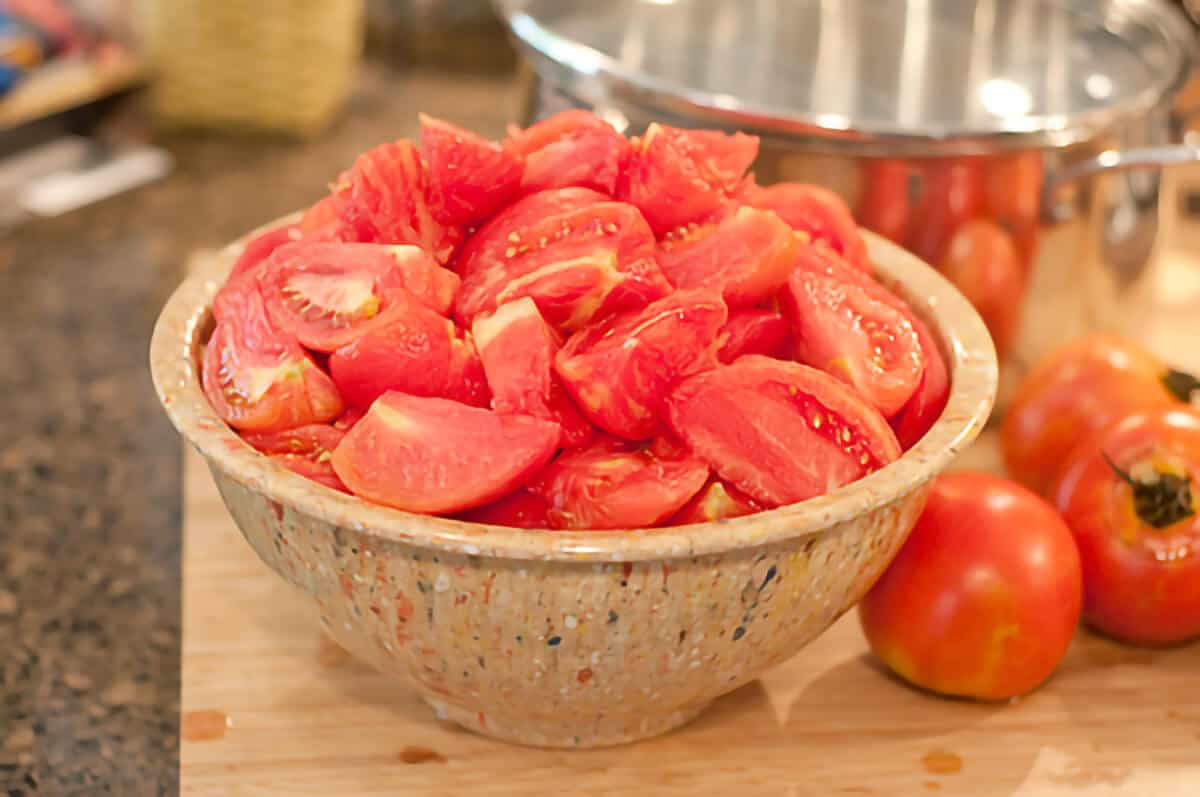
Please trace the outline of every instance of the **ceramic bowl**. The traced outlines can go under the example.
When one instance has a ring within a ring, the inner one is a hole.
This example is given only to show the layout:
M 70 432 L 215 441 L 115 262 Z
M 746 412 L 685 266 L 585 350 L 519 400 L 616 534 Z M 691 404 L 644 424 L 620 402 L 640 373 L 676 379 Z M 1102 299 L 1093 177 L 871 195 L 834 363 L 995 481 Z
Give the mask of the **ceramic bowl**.
M 928 485 L 982 429 L 994 400 L 998 370 L 992 343 L 979 316 L 946 280 L 916 258 L 878 237 L 867 237 L 881 277 L 909 300 L 940 341 L 953 376 L 946 411 L 923 439 L 897 461 L 828 495 L 748 517 L 682 527 L 596 532 L 543 532 L 488 526 L 402 512 L 370 504 L 294 475 L 245 445 L 214 413 L 200 388 L 199 363 L 213 324 L 209 305 L 241 246 L 236 244 L 181 285 L 158 318 L 151 347 L 152 372 L 160 399 L 179 433 L 203 455 L 232 518 L 260 558 L 313 604 L 327 633 L 348 651 L 419 693 L 442 716 L 495 738 L 540 746 L 585 747 L 619 744 L 663 733 L 692 719 L 711 701 L 794 655 L 856 603 L 892 558 L 924 506 Z

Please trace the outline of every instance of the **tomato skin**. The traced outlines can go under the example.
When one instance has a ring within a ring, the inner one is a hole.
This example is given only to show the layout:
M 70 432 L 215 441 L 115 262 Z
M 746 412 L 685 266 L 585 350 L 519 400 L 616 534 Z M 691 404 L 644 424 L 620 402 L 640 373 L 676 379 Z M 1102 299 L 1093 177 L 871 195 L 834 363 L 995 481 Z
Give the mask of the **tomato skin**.
M 811 242 L 823 242 L 852 266 L 867 273 L 872 271 L 866 247 L 850 209 L 838 194 L 821 186 L 803 183 L 786 182 L 764 187 L 753 185 L 746 187 L 741 195 L 742 200 L 753 207 L 773 211 L 795 230 L 807 235 Z
M 684 525 L 710 522 L 753 514 L 763 511 L 763 507 L 746 494 L 719 479 L 713 478 L 685 505 L 663 525 Z
M 573 109 L 558 113 L 524 130 L 512 130 L 505 142 L 506 151 L 524 159 L 525 166 L 520 188 L 526 194 L 544 190 L 578 186 L 594 189 L 610 196 L 614 195 L 626 164 L 631 156 L 630 142 L 609 124 L 587 111 Z
M 950 377 L 946 363 L 936 342 L 928 328 L 920 319 L 910 315 L 910 321 L 918 338 L 925 366 L 917 391 L 897 415 L 890 417 L 889 421 L 903 449 L 907 450 L 920 441 L 941 415 L 948 400 L 950 388 Z
M 794 270 L 779 298 L 782 313 L 791 323 L 797 360 L 827 373 L 851 386 L 887 417 L 900 411 L 917 390 L 925 367 L 920 344 L 906 308 L 902 308 L 895 297 L 879 298 L 885 287 L 846 275 L 853 272 L 847 263 L 822 244 L 800 246 Z
M 426 195 L 432 215 L 440 223 L 455 227 L 478 223 L 506 204 L 518 192 L 524 170 L 523 159 L 476 134 L 425 114 L 419 114 L 420 128 L 420 153 L 429 176 Z
M 305 211 L 297 225 L 300 232 L 300 237 L 306 240 L 342 240 L 343 231 L 338 216 L 336 203 L 333 195 L 328 195 L 315 203 Z
M 720 362 L 727 364 L 746 354 L 758 354 L 787 360 L 791 344 L 791 326 L 783 316 L 771 310 L 751 308 L 732 312 L 719 334 L 721 345 L 717 355 Z
M 938 268 L 963 294 L 979 312 L 992 336 L 999 357 L 1006 357 L 1018 332 L 1025 290 L 1025 275 L 1015 243 L 1007 232 L 992 221 L 985 219 L 974 219 L 960 226 L 950 239 Z
M 979 158 L 938 158 L 927 163 L 922 170 L 922 188 L 910 225 L 910 233 L 907 248 L 927 263 L 936 265 L 942 261 L 947 244 L 960 225 L 981 215 L 985 210 L 985 196 L 983 168 Z
M 549 504 L 540 496 L 525 488 L 520 488 L 493 502 L 461 513 L 457 518 L 469 522 L 517 528 L 536 529 L 550 529 Z
M 380 504 L 408 511 L 436 514 L 453 513 L 484 505 L 512 492 L 550 460 L 558 446 L 560 431 L 556 423 L 521 415 L 496 413 L 440 398 L 419 397 L 389 391 L 376 401 L 363 419 L 348 432 L 331 456 L 334 470 L 355 495 Z
M 242 274 L 252 270 L 269 257 L 275 250 L 284 245 L 300 239 L 302 235 L 300 227 L 293 225 L 286 225 L 271 228 L 248 241 L 232 268 L 227 278 L 227 282 Z
M 1200 637 L 1200 518 L 1194 513 L 1200 505 L 1200 414 L 1193 410 L 1162 407 L 1132 415 L 1075 450 L 1054 490 L 1055 503 L 1076 537 L 1084 574 L 1083 620 L 1099 631 L 1133 644 L 1158 645 L 1173 644 Z M 1135 505 L 1133 488 L 1114 471 L 1114 465 L 1136 481 L 1147 468 L 1152 473 L 1173 473 L 1191 481 L 1187 489 L 1191 512 L 1158 529 L 1141 517 Z
M 738 133 L 730 135 L 714 131 L 685 130 L 655 123 L 649 126 L 644 135 L 633 141 L 633 153 L 617 196 L 638 207 L 656 233 L 662 235 L 692 223 L 703 222 L 721 210 L 740 185 L 745 174 L 758 152 L 758 138 Z
M 667 399 L 667 418 L 672 431 L 723 479 L 769 508 L 802 501 L 849 483 L 894 460 L 901 450 L 883 416 L 842 383 L 812 367 L 749 354 L 730 364 L 697 374 L 681 382 Z
M 1072 640 L 1080 615 L 1082 580 L 1079 557 L 1068 528 L 1048 504 L 1019 485 L 984 473 L 956 472 L 937 476 L 924 511 L 896 558 L 858 606 L 862 627 L 873 652 L 898 675 L 914 685 L 942 694 L 988 700 L 1003 700 L 1028 693 L 1050 677 Z
M 399 391 L 416 396 L 448 398 L 475 406 L 487 406 L 490 396 L 482 366 L 470 337 L 461 335 L 452 322 L 413 302 L 401 312 L 395 313 L 383 323 L 373 326 L 352 342 L 334 351 L 330 357 L 330 374 L 347 401 L 354 406 L 366 408 L 387 391 Z
M 902 246 L 906 240 L 911 222 L 912 210 L 909 190 L 910 164 L 902 160 L 880 159 L 868 162 L 865 168 L 865 185 L 857 216 L 863 226 Z
M 1001 437 L 1002 451 L 1008 473 L 1019 482 L 1043 495 L 1049 489 L 1074 446 L 1135 411 L 1166 405 L 1182 405 L 1163 383 L 1168 367 L 1135 342 L 1112 335 L 1097 333 L 1077 338 L 1046 356 L 1034 366 L 1017 389 L 1004 416 Z
M 309 456 L 294 454 L 269 454 L 270 459 L 285 468 L 297 474 L 337 491 L 346 493 L 350 492 L 334 471 L 328 459 L 320 461 L 316 461 Z
M 797 245 L 793 232 L 776 214 L 747 207 L 739 207 L 719 222 L 680 233 L 661 242 L 658 261 L 666 278 L 678 289 L 708 288 L 720 290 L 729 308 L 748 307 L 772 296 L 786 283 L 793 266 Z
M 648 527 L 656 525 L 676 512 L 702 487 L 708 478 L 709 468 L 703 461 L 685 451 L 640 446 L 601 436 L 584 449 L 563 453 L 529 482 L 529 489 L 544 498 L 549 506 L 548 516 L 552 527 L 562 529 L 607 529 Z
M 1041 198 L 1044 181 L 1043 152 L 1033 150 L 997 157 L 989 162 L 986 169 L 986 191 L 987 213 L 1011 234 L 1015 242 L 1022 268 L 1027 274 L 1037 254 Z
M 719 295 L 706 290 L 675 292 L 635 313 L 621 314 L 574 334 L 556 356 L 555 367 L 558 376 L 581 410 L 597 427 L 630 441 L 649 438 L 662 430 L 661 417 L 667 394 L 678 379 L 714 366 L 717 333 L 727 319 L 727 310 Z

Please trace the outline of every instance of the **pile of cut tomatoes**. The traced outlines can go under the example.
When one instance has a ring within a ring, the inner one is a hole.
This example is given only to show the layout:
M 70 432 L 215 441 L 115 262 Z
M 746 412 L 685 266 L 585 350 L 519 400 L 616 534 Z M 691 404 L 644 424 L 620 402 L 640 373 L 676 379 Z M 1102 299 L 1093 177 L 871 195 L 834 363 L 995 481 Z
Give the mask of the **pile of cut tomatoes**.
M 874 279 L 864 243 L 844 202 L 827 190 L 802 183 L 758 187 L 749 171 L 759 146 L 754 137 L 655 125 L 630 140 L 590 113 L 570 110 L 494 142 L 423 115 L 419 144 L 402 139 L 365 151 L 297 223 L 267 231 L 248 243 L 212 308 L 217 323 L 202 365 L 204 389 L 217 413 L 251 445 L 289 469 L 372 502 L 410 511 L 525 528 L 610 529 L 701 522 L 743 515 L 808 499 L 853 481 L 887 464 L 920 438 L 942 411 L 948 391 L 948 371 L 931 333 L 900 298 Z

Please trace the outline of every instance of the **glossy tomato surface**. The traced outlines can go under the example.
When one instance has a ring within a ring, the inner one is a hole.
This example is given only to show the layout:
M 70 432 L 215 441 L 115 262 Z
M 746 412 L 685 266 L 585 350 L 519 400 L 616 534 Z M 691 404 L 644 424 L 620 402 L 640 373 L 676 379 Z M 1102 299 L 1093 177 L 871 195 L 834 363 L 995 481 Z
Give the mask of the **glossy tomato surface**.
M 934 158 L 923 166 L 920 195 L 913 212 L 907 248 L 927 263 L 935 265 L 941 262 L 950 239 L 961 225 L 985 213 L 985 177 L 982 158 Z
M 1038 362 L 1019 386 L 1004 416 L 1001 439 L 1005 464 L 1011 477 L 1042 494 L 1050 488 L 1073 447 L 1139 409 L 1185 403 L 1198 383 L 1188 375 L 1170 370 L 1163 362 L 1135 342 L 1117 336 L 1096 333 L 1069 342 Z
M 1001 225 L 1014 239 L 1023 270 L 1027 273 L 1037 253 L 1038 229 L 1044 180 L 1044 160 L 1041 151 L 1031 150 L 1000 156 L 990 160 L 986 168 L 986 199 L 988 216 Z
M 420 154 L 428 173 L 427 200 L 431 213 L 438 222 L 450 226 L 463 226 L 477 223 L 487 218 L 511 200 L 520 188 L 524 167 L 522 158 L 472 132 L 462 129 L 442 120 L 420 114 Z
M 561 454 L 529 483 L 529 489 L 544 498 L 549 506 L 548 516 L 553 527 L 565 529 L 604 529 L 648 527 L 656 525 L 678 511 L 706 482 L 710 471 L 706 463 L 683 450 L 646 447 L 600 436 L 586 448 Z
M 387 391 L 399 391 L 418 396 L 449 398 L 476 406 L 486 406 L 490 397 L 483 368 L 470 337 L 461 333 L 451 321 L 422 306 L 412 303 L 401 313 L 394 314 L 383 323 L 373 326 L 349 344 L 334 351 L 329 360 L 330 374 L 348 403 L 364 409 Z
M 684 228 L 668 236 L 661 242 L 658 261 L 665 276 L 676 289 L 707 288 L 720 291 L 729 307 L 738 308 L 752 306 L 772 296 L 785 284 L 794 264 L 797 245 L 793 231 L 774 213 L 741 206 L 718 222 L 706 225 Z
M 939 346 L 926 325 L 918 317 L 910 316 L 909 320 L 916 332 L 925 366 L 916 392 L 898 414 L 889 418 L 889 422 L 895 432 L 902 447 L 907 450 L 920 441 L 941 415 L 948 400 L 951 381 L 948 368 Z
M 857 215 L 859 222 L 865 227 L 902 246 L 905 244 L 911 222 L 912 206 L 909 190 L 911 167 L 908 162 L 902 160 L 878 159 L 867 162 L 864 171 L 864 185 Z
M 785 318 L 778 313 L 768 309 L 750 308 L 730 312 L 728 320 L 719 333 L 720 346 L 717 358 L 724 363 L 729 363 L 746 354 L 759 354 L 772 357 L 787 358 L 791 348 L 791 326 Z
M 460 323 L 469 324 L 478 314 L 492 311 L 500 305 L 527 296 L 535 301 L 545 320 L 566 333 L 578 329 L 605 312 L 639 307 L 666 294 L 671 289 L 655 261 L 655 238 L 638 210 L 629 204 L 611 201 L 591 202 L 592 192 L 577 187 L 534 194 L 505 209 L 474 235 L 457 259 L 457 269 L 463 279 L 456 310 Z
M 343 439 L 331 457 L 335 472 L 355 495 L 392 507 L 415 512 L 452 513 L 487 504 L 516 489 L 553 456 L 558 446 L 560 430 L 556 423 L 522 415 L 502 414 L 439 398 L 423 398 L 392 392 L 381 397 Z
M 1084 619 L 1096 629 L 1128 642 L 1144 644 L 1172 644 L 1200 637 L 1200 480 L 1200 415 L 1194 410 L 1160 408 L 1130 416 L 1078 450 L 1067 465 L 1055 491 L 1055 502 L 1074 534 L 1084 568 Z
M 795 268 L 779 298 L 782 311 L 792 324 L 796 358 L 848 384 L 887 417 L 899 412 L 917 391 L 924 368 L 924 360 L 920 344 L 908 313 L 897 307 L 898 299 L 881 300 L 877 294 L 887 290 L 876 284 L 866 287 L 847 274 L 852 269 L 831 250 L 819 244 L 801 246 Z
M 809 366 L 749 354 L 730 364 L 687 378 L 672 392 L 667 402 L 669 424 L 676 435 L 723 479 L 769 508 L 795 503 L 830 491 L 876 470 L 899 456 L 900 447 L 882 415 L 839 381 Z
M 727 310 L 719 295 L 709 291 L 677 291 L 637 312 L 619 315 L 574 334 L 555 358 L 555 371 L 584 414 L 601 429 L 630 440 L 646 439 L 662 430 L 662 413 L 667 395 L 678 379 L 716 365 L 717 334 L 727 319 Z
M 631 156 L 630 142 L 609 124 L 587 111 L 573 109 L 558 113 L 524 130 L 512 130 L 505 142 L 505 150 L 523 159 L 525 164 L 521 187 L 522 192 L 527 193 L 572 186 L 591 188 L 610 196 L 614 195 L 626 164 Z
M 1025 271 L 1012 237 L 995 222 L 985 219 L 976 219 L 961 225 L 951 237 L 938 268 L 972 304 L 983 319 L 992 337 L 999 357 L 1005 358 L 1011 349 L 1018 331 L 1025 290 Z
M 779 183 L 768 187 L 748 186 L 741 196 L 742 201 L 755 207 L 773 211 L 795 230 L 806 234 L 811 242 L 822 242 L 843 257 L 847 263 L 868 273 L 871 269 L 865 243 L 849 208 L 839 195 L 824 187 L 803 183 Z
M 937 476 L 925 509 L 896 558 L 859 605 L 861 624 L 873 652 L 894 672 L 911 683 L 937 693 L 988 700 L 1003 700 L 1032 691 L 1051 675 L 1068 648 L 1080 616 L 1082 586 L 1079 557 L 1068 528 L 1051 506 L 1029 491 L 1012 482 L 982 473 L 958 472 Z
M 219 323 L 208 342 L 204 357 L 202 379 L 204 391 L 217 414 L 232 427 L 245 431 L 276 432 L 308 424 L 332 421 L 343 412 L 343 401 L 335 385 L 295 340 L 270 323 L 260 293 L 252 290 L 238 295 L 230 310 L 233 318 Z
M 693 223 L 702 223 L 720 211 L 739 187 L 758 150 L 758 138 L 738 133 L 730 136 L 716 131 L 685 130 L 655 123 L 649 126 L 644 135 L 633 141 L 633 152 L 619 196 L 637 206 L 657 234 L 664 234 Z

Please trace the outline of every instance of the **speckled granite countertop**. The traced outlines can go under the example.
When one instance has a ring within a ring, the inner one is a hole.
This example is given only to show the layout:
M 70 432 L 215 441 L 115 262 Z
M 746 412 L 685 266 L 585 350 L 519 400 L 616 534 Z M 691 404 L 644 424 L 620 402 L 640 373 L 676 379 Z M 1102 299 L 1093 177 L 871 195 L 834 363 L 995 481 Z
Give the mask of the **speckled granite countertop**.
M 163 140 L 177 158 L 177 171 L 167 180 L 59 219 L 40 221 L 0 237 L 0 793 L 14 795 L 174 794 L 178 788 L 178 730 L 180 594 L 180 442 L 156 403 L 146 363 L 149 335 L 158 310 L 180 278 L 190 252 L 220 245 L 254 226 L 314 201 L 330 179 L 360 151 L 386 139 L 415 133 L 417 109 L 496 136 L 518 109 L 513 79 L 387 74 L 368 70 L 344 120 L 319 140 L 299 143 L 275 139 L 175 136 Z

